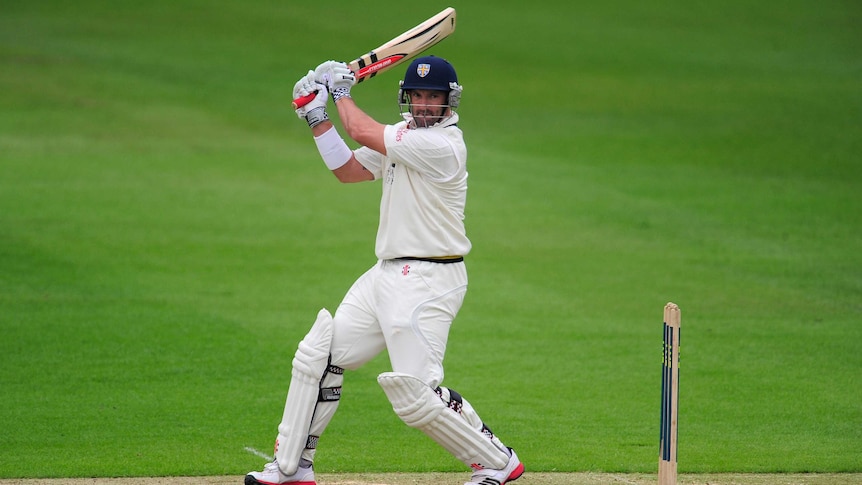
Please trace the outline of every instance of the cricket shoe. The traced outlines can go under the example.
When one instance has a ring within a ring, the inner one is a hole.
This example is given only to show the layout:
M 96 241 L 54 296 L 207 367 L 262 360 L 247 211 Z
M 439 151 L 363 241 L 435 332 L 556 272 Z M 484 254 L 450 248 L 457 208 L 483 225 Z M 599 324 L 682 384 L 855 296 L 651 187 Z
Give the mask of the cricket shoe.
M 465 483 L 465 485 L 503 485 L 519 478 L 524 472 L 525 468 L 518 458 L 513 449 L 509 448 L 510 455 L 509 460 L 505 468 L 500 470 L 494 469 L 483 469 L 475 471 L 472 476 L 470 482 Z
M 246 475 L 244 485 L 316 485 L 312 467 L 298 467 L 296 472 L 291 475 L 285 475 L 278 466 L 277 461 L 273 461 L 266 464 L 262 472 L 251 472 Z

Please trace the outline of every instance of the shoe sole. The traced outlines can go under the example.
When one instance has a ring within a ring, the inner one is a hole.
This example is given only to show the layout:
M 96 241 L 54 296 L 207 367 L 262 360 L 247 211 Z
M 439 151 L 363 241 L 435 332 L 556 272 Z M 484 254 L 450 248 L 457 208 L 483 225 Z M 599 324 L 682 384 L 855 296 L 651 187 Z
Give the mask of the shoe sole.
M 482 481 L 478 482 L 469 482 L 472 483 L 478 483 L 478 485 L 504 485 L 511 482 L 516 480 L 522 476 L 525 470 L 524 464 L 519 463 L 517 467 L 510 473 L 506 479 L 501 482 L 496 479 L 489 477 L 485 477 Z
M 250 475 L 246 475 L 244 482 L 244 485 L 316 485 L 316 481 L 301 481 L 278 483 L 274 483 L 270 482 L 260 481 L 256 479 Z
M 518 465 L 509 476 L 506 481 L 504 481 L 502 485 L 510 482 L 516 480 L 522 476 L 525 470 L 523 463 L 519 463 Z

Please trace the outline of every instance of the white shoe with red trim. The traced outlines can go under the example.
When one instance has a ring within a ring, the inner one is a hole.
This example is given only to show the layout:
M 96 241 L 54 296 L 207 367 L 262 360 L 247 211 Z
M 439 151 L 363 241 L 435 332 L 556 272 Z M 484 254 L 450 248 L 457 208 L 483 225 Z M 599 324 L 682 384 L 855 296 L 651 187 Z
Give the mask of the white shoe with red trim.
M 466 482 L 465 485 L 503 485 L 513 481 L 520 477 L 524 472 L 525 468 L 513 450 L 509 448 L 511 454 L 508 462 L 505 468 L 500 470 L 490 469 L 484 469 L 475 471 L 472 476 L 470 482 Z
M 246 475 L 244 485 L 316 485 L 312 466 L 306 467 L 300 466 L 294 474 L 290 475 L 286 475 L 280 470 L 276 460 L 265 465 L 263 471 L 259 472 L 251 472 Z

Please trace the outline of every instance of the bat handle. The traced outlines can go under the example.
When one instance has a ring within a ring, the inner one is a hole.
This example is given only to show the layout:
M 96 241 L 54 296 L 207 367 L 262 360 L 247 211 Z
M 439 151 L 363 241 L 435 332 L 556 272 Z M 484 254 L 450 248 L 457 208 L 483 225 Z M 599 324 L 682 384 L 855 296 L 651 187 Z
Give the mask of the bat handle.
M 318 92 L 314 92 L 307 95 L 293 100 L 292 106 L 293 104 L 294 109 L 298 109 L 306 105 L 312 101 L 316 96 Z

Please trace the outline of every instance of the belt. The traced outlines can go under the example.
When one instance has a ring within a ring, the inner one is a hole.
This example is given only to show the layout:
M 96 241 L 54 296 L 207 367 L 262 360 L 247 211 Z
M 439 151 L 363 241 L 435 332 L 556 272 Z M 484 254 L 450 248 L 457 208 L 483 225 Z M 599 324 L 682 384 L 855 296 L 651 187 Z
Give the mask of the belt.
M 465 261 L 463 256 L 454 256 L 432 257 L 416 257 L 406 256 L 404 257 L 393 258 L 393 260 L 412 260 L 445 264 L 457 263 Z

